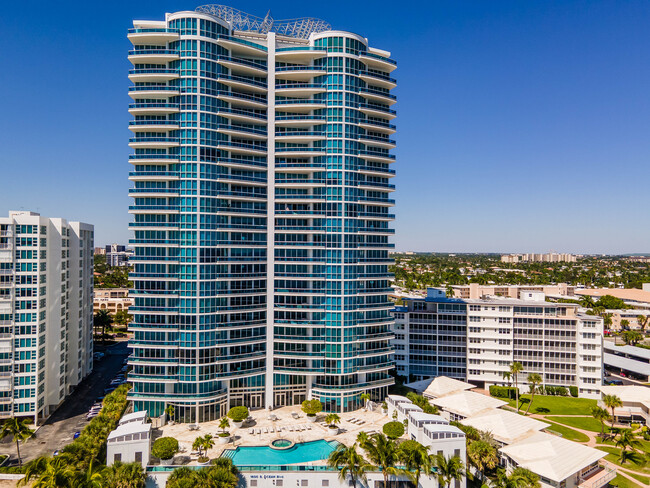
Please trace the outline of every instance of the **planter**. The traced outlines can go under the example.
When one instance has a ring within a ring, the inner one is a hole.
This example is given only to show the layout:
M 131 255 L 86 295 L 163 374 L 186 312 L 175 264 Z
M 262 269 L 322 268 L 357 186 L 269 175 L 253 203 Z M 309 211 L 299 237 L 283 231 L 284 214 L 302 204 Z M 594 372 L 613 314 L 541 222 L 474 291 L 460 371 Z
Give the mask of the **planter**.
M 171 459 L 160 459 L 160 464 L 165 466 L 172 465 L 173 459 L 174 458 L 169 458 Z
M 328 433 L 331 435 L 337 435 L 339 432 L 339 428 L 337 427 L 328 426 Z
M 200 461 L 197 463 L 201 466 L 206 466 L 210 464 L 210 460 L 209 458 L 205 458 L 208 459 L 202 462 Z
M 382 413 L 385 415 L 387 415 L 388 411 L 388 409 L 386 408 L 382 408 Z
M 224 437 L 219 436 L 218 439 L 218 443 L 221 444 L 226 444 L 230 442 L 230 436 L 222 436 Z
M 315 415 L 311 416 L 307 416 L 308 421 L 311 422 L 316 422 L 317 418 L 317 416 Z
M 233 425 L 238 428 L 241 428 L 243 424 L 243 421 L 233 421 Z

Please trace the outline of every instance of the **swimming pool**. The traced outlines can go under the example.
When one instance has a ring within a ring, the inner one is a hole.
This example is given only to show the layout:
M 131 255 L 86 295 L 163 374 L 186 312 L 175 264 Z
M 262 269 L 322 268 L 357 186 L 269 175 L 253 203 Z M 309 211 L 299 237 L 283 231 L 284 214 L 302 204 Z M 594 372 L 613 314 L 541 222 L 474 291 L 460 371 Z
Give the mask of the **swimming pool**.
M 335 450 L 339 443 L 335 441 L 318 440 L 309 442 L 297 443 L 292 447 L 288 449 L 279 450 L 266 446 L 241 446 L 234 449 L 228 449 L 223 452 L 222 457 L 229 457 L 235 465 L 282 465 L 304 463 L 326 459 Z

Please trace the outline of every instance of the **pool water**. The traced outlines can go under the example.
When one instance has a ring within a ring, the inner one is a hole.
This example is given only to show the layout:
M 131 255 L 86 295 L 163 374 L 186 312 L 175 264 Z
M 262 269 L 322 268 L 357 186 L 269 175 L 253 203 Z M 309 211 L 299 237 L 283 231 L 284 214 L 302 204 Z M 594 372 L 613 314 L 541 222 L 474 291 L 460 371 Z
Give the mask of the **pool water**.
M 297 443 L 291 448 L 283 450 L 279 450 L 266 446 L 241 446 L 234 449 L 228 449 L 223 452 L 222 457 L 227 457 L 231 459 L 234 464 L 239 466 L 260 465 L 282 465 L 304 463 L 327 459 L 331 453 L 337 448 L 339 442 L 333 441 L 318 440 L 309 442 Z

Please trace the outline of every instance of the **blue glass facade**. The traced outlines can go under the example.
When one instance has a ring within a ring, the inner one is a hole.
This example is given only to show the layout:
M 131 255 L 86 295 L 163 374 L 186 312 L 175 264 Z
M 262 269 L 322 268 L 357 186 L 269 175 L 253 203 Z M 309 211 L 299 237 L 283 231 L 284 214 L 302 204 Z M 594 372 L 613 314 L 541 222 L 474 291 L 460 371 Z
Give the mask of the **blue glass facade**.
M 165 22 L 138 23 L 128 35 L 134 45 L 131 58 L 132 131 L 133 199 L 134 290 L 131 393 L 135 408 L 159 415 L 167 404 L 174 405 L 178 420 L 201 421 L 217 418 L 234 404 L 257 408 L 294 404 L 318 396 L 329 410 L 355 410 L 364 391 L 381 400 L 392 381 L 387 372 L 392 366 L 388 264 L 390 208 L 391 147 L 394 81 L 388 76 L 395 62 L 370 51 L 364 39 L 352 34 L 331 31 L 311 34 L 308 40 L 255 32 L 233 32 L 226 21 L 203 13 L 184 12 L 168 15 Z

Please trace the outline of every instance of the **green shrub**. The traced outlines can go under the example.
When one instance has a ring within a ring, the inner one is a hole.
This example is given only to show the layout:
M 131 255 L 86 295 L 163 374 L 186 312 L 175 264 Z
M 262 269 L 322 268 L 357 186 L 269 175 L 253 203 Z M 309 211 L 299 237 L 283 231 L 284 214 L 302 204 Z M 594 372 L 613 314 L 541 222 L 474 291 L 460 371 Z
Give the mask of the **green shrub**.
M 489 392 L 491 396 L 500 398 L 504 398 L 515 399 L 516 397 L 516 388 L 512 387 L 501 386 L 495 385 L 491 385 L 489 388 Z
M 578 397 L 578 388 L 575 386 L 571 386 L 569 387 L 570 395 L 573 397 Z
M 385 435 L 391 439 L 396 439 L 400 437 L 404 434 L 405 430 L 404 424 L 400 422 L 389 422 L 384 425 L 382 429 Z
M 308 416 L 312 417 L 319 413 L 323 410 L 323 405 L 319 399 L 313 399 L 311 400 L 306 400 L 302 402 L 302 409 L 304 413 Z
M 248 408 L 244 406 L 238 406 L 232 408 L 228 411 L 227 416 L 235 422 L 241 422 L 248 418 L 249 414 Z
M 175 438 L 171 437 L 161 437 L 153 443 L 152 451 L 152 455 L 158 458 L 166 460 L 173 458 L 175 454 L 179 453 L 179 443 Z

